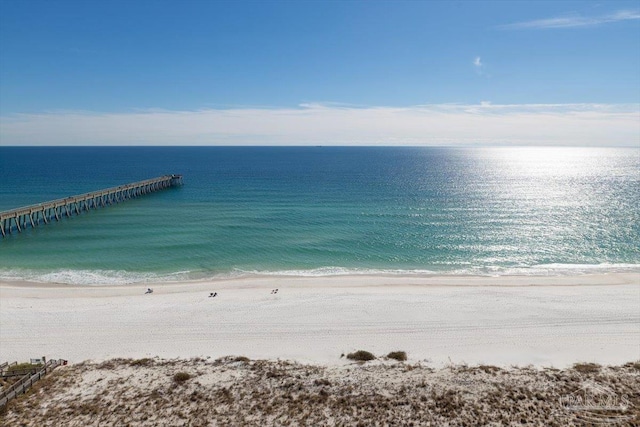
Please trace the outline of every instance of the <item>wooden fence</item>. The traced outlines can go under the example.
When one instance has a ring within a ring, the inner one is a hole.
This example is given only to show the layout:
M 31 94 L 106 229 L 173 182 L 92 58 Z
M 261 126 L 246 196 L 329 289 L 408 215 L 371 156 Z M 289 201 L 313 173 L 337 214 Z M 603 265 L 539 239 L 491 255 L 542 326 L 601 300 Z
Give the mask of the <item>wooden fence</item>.
M 46 364 L 39 368 L 37 368 L 35 373 L 31 372 L 26 373 L 22 378 L 8 388 L 0 391 L 0 408 L 4 407 L 9 401 L 18 395 L 25 392 L 35 383 L 55 368 L 65 363 L 65 361 L 61 359 L 57 360 L 49 360 Z M 13 365 L 16 364 L 15 362 L 10 365 L 5 362 L 1 366 L 4 375 L 4 370 Z

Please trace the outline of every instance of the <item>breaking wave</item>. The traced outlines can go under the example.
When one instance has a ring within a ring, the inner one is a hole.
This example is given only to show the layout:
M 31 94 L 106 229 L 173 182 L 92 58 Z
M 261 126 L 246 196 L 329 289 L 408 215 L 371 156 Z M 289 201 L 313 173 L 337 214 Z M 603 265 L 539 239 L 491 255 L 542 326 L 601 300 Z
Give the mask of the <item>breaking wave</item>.
M 383 275 L 390 276 L 547 276 L 563 276 L 597 274 L 630 273 L 640 273 L 640 264 L 541 264 L 543 265 L 509 267 L 495 266 L 474 267 L 450 270 L 410 269 L 377 269 L 349 268 L 334 266 L 311 269 L 277 270 L 251 270 L 235 269 L 225 272 L 201 271 L 181 271 L 168 273 L 148 272 L 134 272 L 119 270 L 71 270 L 65 269 L 49 271 L 23 270 L 19 269 L 0 270 L 0 281 L 24 281 L 42 283 L 95 286 L 106 285 L 126 285 L 130 284 L 187 281 L 218 280 L 263 276 L 298 277 L 363 276 Z

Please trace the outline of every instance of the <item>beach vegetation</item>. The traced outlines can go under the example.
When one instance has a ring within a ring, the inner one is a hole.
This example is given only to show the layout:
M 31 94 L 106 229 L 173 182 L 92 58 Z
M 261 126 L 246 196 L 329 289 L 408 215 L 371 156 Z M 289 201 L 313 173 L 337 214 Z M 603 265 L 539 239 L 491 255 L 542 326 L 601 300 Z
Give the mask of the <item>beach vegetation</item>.
M 352 360 L 364 362 L 376 359 L 375 355 L 374 355 L 370 352 L 363 350 L 358 350 L 358 351 L 351 353 L 347 354 L 347 359 Z
M 28 363 L 22 363 L 11 366 L 7 368 L 7 372 L 10 373 L 20 371 L 24 371 L 34 369 L 39 369 L 43 367 L 43 365 L 41 364 L 34 364 L 30 363 L 26 362 Z
M 175 383 L 183 383 L 191 378 L 191 376 L 189 373 L 185 372 L 176 372 L 178 373 L 174 374 L 173 379 Z
M 464 401 L 460 392 L 456 390 L 450 390 L 438 391 L 432 390 L 430 397 L 434 404 L 436 412 L 444 415 L 448 417 L 452 417 L 461 410 L 464 405 Z
M 127 364 L 127 359 L 119 358 L 113 358 L 115 359 L 107 360 L 102 362 L 97 365 L 96 366 L 97 369 L 108 370 L 114 370 L 123 365 Z
M 391 351 L 387 356 L 388 359 L 393 359 L 399 361 L 406 361 L 407 359 L 407 353 L 404 351 Z
M 490 365 L 479 365 L 477 368 L 485 373 L 495 375 L 496 373 L 501 371 L 502 369 L 496 366 Z
M 577 363 L 572 366 L 573 370 L 583 374 L 594 373 L 596 373 L 600 371 L 601 367 L 602 366 L 596 363 Z
M 38 426 L 43 425 L 90 425 L 99 419 L 110 425 L 125 425 L 131 420 L 138 424 L 150 425 L 162 420 L 163 425 L 323 425 L 330 416 L 337 425 L 536 425 L 555 426 L 575 424 L 575 413 L 558 409 L 558 401 L 579 389 L 583 381 L 573 369 L 499 368 L 489 365 L 456 367 L 452 365 L 440 371 L 413 363 L 393 367 L 383 364 L 366 367 L 366 372 L 338 367 L 315 366 L 279 361 L 257 360 L 247 364 L 231 364 L 232 355 L 225 363 L 213 366 L 207 361 L 154 359 L 153 365 L 131 370 L 129 360 L 117 360 L 118 367 L 108 374 L 97 369 L 98 363 L 84 362 L 55 371 L 37 383 L 26 393 L 9 402 L 0 416 L 0 425 Z M 640 406 L 640 395 L 636 394 L 639 361 L 619 366 L 600 366 L 597 381 L 617 395 L 628 397 L 630 411 L 624 413 L 619 424 L 637 425 L 640 419 L 634 409 Z M 218 380 L 202 388 L 195 380 L 198 372 L 206 372 Z M 170 380 L 177 373 L 187 374 L 191 379 L 184 385 Z M 235 378 L 232 385 L 221 382 L 230 372 Z M 393 376 L 408 368 L 401 381 L 393 381 Z M 498 372 L 490 381 L 477 375 Z
M 141 358 L 143 359 L 139 359 L 131 360 L 129 363 L 130 366 L 138 366 L 142 367 L 143 366 L 148 366 L 152 365 L 153 361 L 153 359 L 149 358 Z

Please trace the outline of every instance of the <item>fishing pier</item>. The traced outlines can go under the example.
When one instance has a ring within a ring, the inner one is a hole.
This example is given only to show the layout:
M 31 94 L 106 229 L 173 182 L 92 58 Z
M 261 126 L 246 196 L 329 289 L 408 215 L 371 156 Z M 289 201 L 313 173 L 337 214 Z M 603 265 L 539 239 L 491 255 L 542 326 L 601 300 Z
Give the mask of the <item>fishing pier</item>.
M 182 185 L 182 175 L 172 174 L 97 191 L 19 208 L 7 211 L 0 212 L 0 234 L 4 237 L 16 230 L 20 233 L 29 226 L 34 228 L 42 223 L 47 224 L 54 220 L 59 221 L 61 217 L 66 216 L 78 215 L 82 212 L 118 203 L 150 193 L 173 187 Z

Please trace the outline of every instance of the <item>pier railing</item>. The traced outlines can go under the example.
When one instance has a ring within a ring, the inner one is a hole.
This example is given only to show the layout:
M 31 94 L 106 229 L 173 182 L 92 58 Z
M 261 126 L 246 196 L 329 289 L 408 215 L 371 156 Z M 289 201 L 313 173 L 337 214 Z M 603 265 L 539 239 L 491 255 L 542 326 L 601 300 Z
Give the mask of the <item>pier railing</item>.
M 19 380 L 6 389 L 0 390 L 0 408 L 4 407 L 9 401 L 21 393 L 25 393 L 31 386 L 47 374 L 57 367 L 67 363 L 63 359 L 57 360 L 50 360 L 33 371 L 28 372 Z
M 78 215 L 82 212 L 117 203 L 146 194 L 182 184 L 182 175 L 172 174 L 97 191 L 18 208 L 0 213 L 0 234 L 4 237 L 16 230 L 20 232 L 29 226 L 33 228 L 42 223 L 47 224 L 53 220 L 59 221 L 62 216 L 70 217 L 74 214 Z

